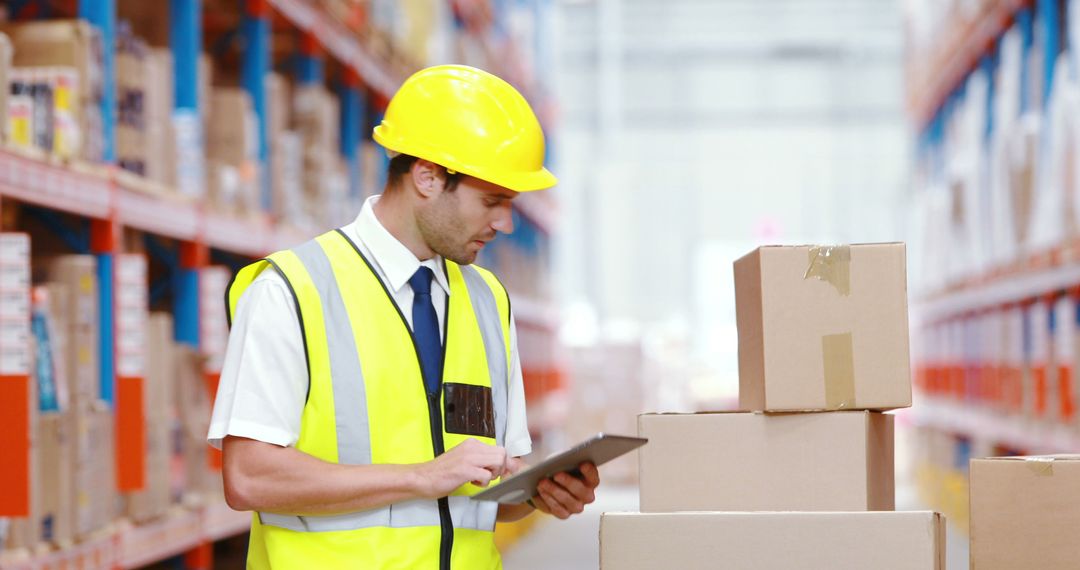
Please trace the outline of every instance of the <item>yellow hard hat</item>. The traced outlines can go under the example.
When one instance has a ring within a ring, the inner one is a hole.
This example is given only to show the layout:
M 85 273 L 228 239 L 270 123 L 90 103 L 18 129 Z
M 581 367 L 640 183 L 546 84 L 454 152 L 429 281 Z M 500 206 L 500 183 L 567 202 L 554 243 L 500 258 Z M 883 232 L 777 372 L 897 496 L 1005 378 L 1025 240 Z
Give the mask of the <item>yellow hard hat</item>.
M 390 101 L 381 124 L 374 129 L 374 140 L 388 150 L 421 158 L 458 172 L 519 192 L 545 189 L 556 185 L 557 178 L 544 167 L 545 141 L 540 124 L 525 98 L 507 82 L 483 70 L 461 65 L 443 65 L 423 69 L 407 79 Z

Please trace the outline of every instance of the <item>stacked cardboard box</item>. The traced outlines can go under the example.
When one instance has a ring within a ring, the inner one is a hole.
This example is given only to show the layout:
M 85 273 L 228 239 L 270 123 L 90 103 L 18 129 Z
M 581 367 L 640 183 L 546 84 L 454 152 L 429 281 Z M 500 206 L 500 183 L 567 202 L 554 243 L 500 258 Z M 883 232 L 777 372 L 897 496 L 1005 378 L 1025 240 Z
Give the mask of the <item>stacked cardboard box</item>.
M 12 62 L 15 68 L 32 68 L 36 70 L 29 81 L 24 76 L 21 81 L 12 83 L 11 104 L 8 111 L 9 123 L 13 129 L 25 129 L 30 122 L 29 115 L 34 108 L 32 102 L 27 106 L 26 97 L 53 101 L 56 92 L 70 91 L 70 97 L 62 95 L 59 103 L 61 122 L 60 146 L 55 148 L 56 140 L 49 144 L 37 144 L 45 150 L 55 149 L 61 157 L 76 157 L 96 162 L 102 159 L 101 110 L 100 105 L 103 81 L 102 53 L 100 35 L 89 23 L 77 20 L 52 20 L 2 25 L 0 29 L 10 37 L 13 48 Z M 53 123 L 48 119 L 35 129 L 41 133 L 49 132 L 46 126 Z M 12 131 L 13 140 L 27 139 L 28 133 Z M 65 70 L 58 75 L 50 70 Z M 47 88 L 52 94 L 43 94 Z M 26 87 L 27 83 L 36 87 Z
M 8 110 L 10 94 L 10 76 L 12 68 L 13 48 L 10 38 L 5 34 L 0 31 L 0 142 L 7 142 L 10 138 L 10 123 Z
M 300 133 L 292 129 L 293 121 L 293 107 L 292 90 L 286 78 L 279 73 L 269 73 L 266 81 L 267 97 L 269 101 L 268 137 L 270 145 L 271 158 L 272 212 L 277 218 L 291 224 L 301 226 L 310 225 L 311 221 L 305 215 L 303 202 L 304 166 L 304 139 Z
M 735 263 L 740 365 L 740 401 L 744 412 L 701 414 L 646 414 L 639 417 L 639 433 L 650 441 L 640 452 L 640 513 L 605 514 L 601 526 L 601 567 L 605 569 L 652 568 L 662 563 L 683 568 L 712 568 L 721 557 L 739 568 L 771 569 L 792 568 L 940 570 L 944 568 L 943 517 L 929 512 L 894 513 L 893 417 L 880 412 L 910 405 L 904 248 L 900 243 L 833 247 L 769 247 L 756 250 Z
M 294 89 L 294 121 L 303 141 L 304 196 L 301 201 L 307 209 L 306 213 L 309 218 L 320 225 L 331 226 L 349 221 L 340 219 L 343 213 L 353 210 L 347 203 L 348 187 L 347 169 L 341 158 L 339 150 L 340 104 L 337 98 L 322 85 L 303 85 Z
M 143 490 L 127 494 L 126 500 L 126 515 L 136 522 L 144 522 L 166 515 L 171 504 L 170 477 L 174 410 L 172 404 L 176 373 L 173 337 L 173 321 L 169 313 L 154 313 L 149 317 L 146 339 L 147 354 L 144 398 L 146 430 L 146 485 Z
M 999 570 L 1021 568 L 1038 568 L 1042 570 L 1061 570 L 1075 568 L 1080 557 L 1080 546 L 1073 531 L 1080 523 L 1080 494 L 1076 491 L 1080 482 L 1080 456 L 1072 455 L 1053 456 L 1007 457 L 971 460 L 970 467 L 970 566 L 972 570 Z
M 115 59 L 116 91 L 117 110 L 116 119 L 116 148 L 117 162 L 121 168 L 140 175 L 146 175 L 148 158 L 146 134 L 147 130 L 147 89 L 151 75 L 149 68 L 149 51 L 145 43 L 131 33 L 130 29 L 124 26 L 118 26 Z
M 80 539 L 91 535 L 113 520 L 117 512 L 114 424 L 113 412 L 101 401 L 98 361 L 98 346 L 100 330 L 98 310 L 98 289 L 95 257 L 85 255 L 66 255 L 53 260 L 49 276 L 55 284 L 49 286 L 56 328 L 65 339 L 63 352 L 58 351 L 56 359 L 66 373 L 66 382 L 71 401 L 66 414 L 71 438 L 70 457 L 75 538 Z
M 207 145 L 208 189 L 210 202 L 220 213 L 235 214 L 257 211 L 260 183 L 260 167 L 258 159 L 258 128 L 250 95 L 244 89 L 235 87 L 219 87 L 213 89 L 209 116 Z

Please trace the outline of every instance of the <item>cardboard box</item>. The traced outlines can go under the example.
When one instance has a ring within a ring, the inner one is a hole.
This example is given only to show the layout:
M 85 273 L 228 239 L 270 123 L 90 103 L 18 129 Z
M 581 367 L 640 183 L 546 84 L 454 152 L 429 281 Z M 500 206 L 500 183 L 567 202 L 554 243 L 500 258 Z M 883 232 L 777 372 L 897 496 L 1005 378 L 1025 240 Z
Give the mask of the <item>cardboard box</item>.
M 207 157 L 216 162 L 240 168 L 247 162 L 257 158 L 258 148 L 258 132 L 250 96 L 243 88 L 224 87 L 213 89 L 207 137 Z
M 279 136 L 290 128 L 292 112 L 290 84 L 284 75 L 275 72 L 271 72 L 266 75 L 265 82 L 266 94 L 268 102 L 268 121 L 267 125 L 269 141 L 276 141 Z
M 137 522 L 145 522 L 165 515 L 170 507 L 170 465 L 172 458 L 172 440 L 173 416 L 171 402 L 173 396 L 175 368 L 173 338 L 173 320 L 169 313 L 155 313 L 150 316 L 147 328 L 147 339 L 148 353 L 145 397 L 147 485 L 146 489 L 126 495 L 126 516 Z
M 911 406 L 911 394 L 905 255 L 904 244 L 872 244 L 833 247 L 782 246 L 762 247 L 734 262 L 739 342 L 740 408 L 751 411 L 794 411 L 856 409 L 884 410 Z
M 13 47 L 10 38 L 5 34 L 0 31 L 0 119 L 5 119 L 0 121 L 0 142 L 4 142 L 8 141 L 10 136 L 8 117 L 8 105 L 10 94 L 10 75 L 12 67 L 13 51 Z
M 116 518 L 118 496 L 116 491 L 115 468 L 115 438 L 114 417 L 112 411 L 100 404 L 84 405 L 75 406 L 69 417 L 74 444 L 72 453 L 73 475 L 74 532 L 77 540 L 88 537 L 110 524 Z
M 77 142 L 79 148 L 72 154 L 93 161 L 101 161 L 101 122 L 99 104 L 103 87 L 103 71 L 101 38 L 97 30 L 85 21 L 77 20 L 43 20 L 0 25 L 0 29 L 10 37 L 14 50 L 12 64 L 16 67 L 67 67 L 76 69 L 77 95 L 71 105 L 72 120 L 78 125 L 77 131 L 81 134 Z
M 641 512 L 712 511 L 877 511 L 894 509 L 894 424 L 892 415 L 855 411 L 812 414 L 718 413 L 690 414 L 646 414 L 639 416 L 639 435 L 650 440 L 639 452 L 640 504 Z
M 38 461 L 40 466 L 39 477 L 36 481 L 40 483 L 41 495 L 41 512 L 39 521 L 41 526 L 41 539 L 52 544 L 67 544 L 74 539 L 74 518 L 73 491 L 71 476 L 71 451 L 72 439 L 70 431 L 71 426 L 65 413 L 40 414 L 37 427 Z
M 653 570 L 658 568 L 748 570 L 945 570 L 945 517 L 932 512 L 734 513 L 701 512 L 670 514 L 606 513 L 602 516 L 600 534 L 600 569 L 605 570 Z M 1010 568 L 1037 568 L 1033 564 Z
M 1037 568 L 1041 570 L 1075 569 L 1080 558 L 1080 543 L 1076 539 L 1075 529 L 1080 528 L 1080 455 L 994 458 L 972 460 L 970 466 L 970 546 L 971 566 L 972 570 L 1012 570 L 1022 568 Z
M 210 468 L 210 448 L 206 440 L 206 435 L 209 429 L 212 402 L 204 372 L 204 357 L 196 352 L 184 347 L 178 347 L 174 353 L 176 370 L 175 387 L 180 426 L 184 471 L 184 490 L 189 493 L 223 495 L 221 473 Z
M 98 309 L 98 294 L 96 268 L 96 259 L 89 255 L 65 255 L 54 260 L 50 269 L 51 279 L 64 286 L 67 292 L 66 315 L 55 311 L 54 316 L 63 317 L 67 328 L 65 336 L 67 347 L 65 358 L 69 384 L 67 390 L 74 406 L 95 402 L 100 393 L 98 358 L 99 349 L 98 342 L 100 331 Z

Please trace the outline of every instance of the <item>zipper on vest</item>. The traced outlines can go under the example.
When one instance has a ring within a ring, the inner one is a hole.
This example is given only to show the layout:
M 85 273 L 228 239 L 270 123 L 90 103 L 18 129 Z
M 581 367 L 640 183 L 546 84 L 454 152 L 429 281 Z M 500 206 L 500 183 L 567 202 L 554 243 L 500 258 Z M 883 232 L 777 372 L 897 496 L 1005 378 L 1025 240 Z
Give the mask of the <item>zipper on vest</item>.
M 453 525 L 447 497 L 441 497 L 438 502 L 441 530 L 440 555 L 440 570 L 451 570 L 451 561 L 454 533 Z M 427 397 L 434 454 L 436 458 L 445 452 L 442 434 L 443 430 L 439 404 L 439 394 L 427 394 Z

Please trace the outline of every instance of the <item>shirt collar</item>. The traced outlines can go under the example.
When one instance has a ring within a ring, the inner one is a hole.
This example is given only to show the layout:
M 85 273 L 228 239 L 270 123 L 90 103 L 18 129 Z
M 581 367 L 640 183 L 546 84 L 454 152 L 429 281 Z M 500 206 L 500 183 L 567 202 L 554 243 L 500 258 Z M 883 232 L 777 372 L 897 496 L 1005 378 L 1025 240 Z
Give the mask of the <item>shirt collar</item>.
M 435 276 L 435 280 L 448 296 L 450 291 L 442 257 L 438 255 L 422 262 L 403 244 L 388 231 L 377 218 L 373 208 L 380 196 L 375 194 L 366 200 L 355 222 L 357 234 L 374 259 L 372 261 L 380 267 L 387 280 L 388 286 L 395 292 L 400 291 L 406 284 L 411 276 L 422 266 L 431 267 Z

